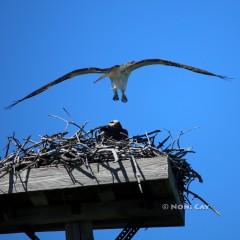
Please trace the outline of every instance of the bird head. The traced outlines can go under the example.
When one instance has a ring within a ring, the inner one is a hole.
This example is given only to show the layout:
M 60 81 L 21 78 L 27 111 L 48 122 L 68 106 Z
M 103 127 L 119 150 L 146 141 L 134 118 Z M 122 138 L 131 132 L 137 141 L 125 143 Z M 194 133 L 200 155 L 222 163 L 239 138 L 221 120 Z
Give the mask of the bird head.
M 108 125 L 109 127 L 122 128 L 121 123 L 117 120 L 113 120 L 109 122 Z

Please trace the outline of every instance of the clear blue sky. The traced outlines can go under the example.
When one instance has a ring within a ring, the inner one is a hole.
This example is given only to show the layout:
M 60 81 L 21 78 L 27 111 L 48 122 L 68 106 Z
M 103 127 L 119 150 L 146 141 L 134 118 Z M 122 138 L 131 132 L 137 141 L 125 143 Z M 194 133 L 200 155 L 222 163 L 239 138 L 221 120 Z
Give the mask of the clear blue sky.
M 186 227 L 170 228 L 157 228 L 140 231 L 134 239 L 162 239 L 166 240 L 183 239 L 187 240 L 240 238 L 239 227 L 240 207 L 237 200 L 240 198 L 239 179 L 240 162 L 238 158 L 240 121 L 239 106 L 240 100 L 239 87 L 240 69 L 239 65 L 240 47 L 240 2 L 236 0 L 191 1 L 133 0 L 129 1 L 93 0 L 83 1 L 51 0 L 33 1 L 3 0 L 0 3 L 0 21 L 1 27 L 0 48 L 1 84 L 0 107 L 1 129 L 0 142 L 1 150 L 6 143 L 6 139 L 14 130 L 19 138 L 31 135 L 37 140 L 39 134 L 52 133 L 63 129 L 63 124 L 48 117 L 48 113 L 65 116 L 61 109 L 65 107 L 70 111 L 74 119 L 79 122 L 90 121 L 89 128 L 105 123 L 112 119 L 119 119 L 132 135 L 160 128 L 170 129 L 176 134 L 178 130 L 199 126 L 200 128 L 183 137 L 183 146 L 193 146 L 197 154 L 190 156 L 189 160 L 193 167 L 200 172 L 204 180 L 203 184 L 193 184 L 192 189 L 214 204 L 222 214 L 221 218 L 208 211 L 186 211 Z M 161 66 L 146 67 L 133 73 L 130 79 L 127 91 L 129 102 L 125 104 L 113 102 L 109 80 L 104 80 L 96 85 L 92 83 L 97 76 L 82 76 L 63 83 L 32 99 L 22 103 L 9 111 L 2 109 L 12 101 L 23 96 L 38 87 L 74 69 L 91 66 L 105 67 L 133 60 L 140 60 L 146 58 L 164 58 L 200 67 L 223 75 L 234 76 L 234 80 L 230 83 L 215 78 L 197 74 L 184 70 Z M 95 231 L 95 239 L 114 239 L 119 230 Z M 64 233 L 39 233 L 42 240 L 65 238 Z M 0 240 L 22 240 L 27 239 L 23 233 L 14 235 L 0 235 Z

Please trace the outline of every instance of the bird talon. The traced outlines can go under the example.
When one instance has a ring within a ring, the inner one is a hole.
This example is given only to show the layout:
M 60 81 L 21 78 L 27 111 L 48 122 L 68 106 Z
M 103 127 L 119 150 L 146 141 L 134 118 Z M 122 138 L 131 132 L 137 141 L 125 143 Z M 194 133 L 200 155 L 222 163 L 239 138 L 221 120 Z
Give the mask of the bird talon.
M 126 103 L 128 100 L 126 96 L 127 95 L 122 95 L 122 97 L 121 101 L 124 103 Z
M 116 93 L 113 97 L 114 102 L 115 101 L 118 101 L 119 99 L 119 97 Z

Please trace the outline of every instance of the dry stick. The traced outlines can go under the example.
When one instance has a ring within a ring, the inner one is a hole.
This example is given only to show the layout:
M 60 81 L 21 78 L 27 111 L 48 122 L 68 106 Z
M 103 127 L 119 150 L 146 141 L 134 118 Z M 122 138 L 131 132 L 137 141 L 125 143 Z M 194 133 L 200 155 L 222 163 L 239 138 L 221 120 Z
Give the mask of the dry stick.
M 184 191 L 186 191 L 188 193 L 192 194 L 193 196 L 201 201 L 206 205 L 214 212 L 218 215 L 220 216 L 221 214 L 219 211 L 212 206 L 210 204 L 197 194 L 185 188 L 184 187 Z
M 176 143 L 177 145 L 177 147 L 180 148 L 180 140 L 181 136 L 186 134 L 190 132 L 195 129 L 199 128 L 199 126 L 195 126 L 195 127 L 184 130 L 181 130 L 178 134 L 177 138 L 173 141 L 173 147 Z
M 91 149 L 85 144 L 81 143 L 81 142 L 78 135 L 76 133 L 75 135 L 78 141 L 78 143 L 88 149 Z
M 113 148 L 101 148 L 103 149 L 98 149 L 97 152 L 107 152 L 108 151 L 112 153 L 114 158 L 114 162 L 118 162 L 119 160 L 116 150 Z
M 10 138 L 9 137 L 8 142 L 6 146 L 5 159 L 8 155 L 8 154 L 10 146 L 12 139 Z
M 49 115 L 47 116 L 51 117 L 64 121 L 66 124 L 64 131 L 66 131 L 66 129 L 67 129 L 69 125 L 69 121 L 66 120 L 58 116 L 54 115 Z
M 146 135 L 148 142 L 148 144 L 151 145 L 151 143 L 149 137 L 147 133 L 144 134 Z
M 134 171 L 136 179 L 137 179 L 139 189 L 142 194 L 143 192 L 141 184 L 141 179 L 140 181 L 141 174 L 140 174 L 136 160 L 133 155 L 131 156 L 134 164 L 135 171 Z
M 83 159 L 83 162 L 87 169 L 90 169 L 90 171 L 92 175 L 93 177 L 94 175 L 95 179 L 97 179 L 91 167 L 89 167 L 89 165 L 87 157 L 86 156 L 85 161 Z M 78 143 L 88 149 L 91 149 L 85 144 L 81 143 L 81 142 L 79 138 L 78 134 L 76 134 L 76 137 L 78 141 Z
M 28 136 L 25 140 L 25 142 L 24 143 L 19 145 L 19 147 L 23 152 L 27 151 L 24 149 L 27 144 L 28 144 L 31 137 L 32 136 Z
M 168 136 L 162 141 L 158 144 L 157 149 L 158 149 L 164 146 L 164 144 L 168 141 L 171 136 L 170 135 Z
M 71 115 L 68 110 L 64 107 L 62 108 L 63 110 L 67 115 L 67 116 L 71 118 Z

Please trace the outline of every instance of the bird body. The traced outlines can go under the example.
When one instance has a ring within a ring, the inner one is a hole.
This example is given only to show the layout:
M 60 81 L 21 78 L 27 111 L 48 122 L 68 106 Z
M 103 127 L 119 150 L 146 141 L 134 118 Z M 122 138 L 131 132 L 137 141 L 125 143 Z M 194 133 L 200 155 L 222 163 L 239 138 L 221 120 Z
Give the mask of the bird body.
M 161 59 L 147 59 L 139 61 L 132 61 L 125 64 L 117 65 L 107 68 L 97 68 L 95 67 L 78 69 L 70 72 L 55 80 L 43 86 L 24 97 L 14 102 L 6 108 L 8 109 L 25 100 L 39 94 L 43 92 L 49 88 L 66 80 L 74 77 L 79 75 L 88 74 L 102 74 L 95 82 L 95 83 L 107 77 L 110 78 L 112 87 L 114 93 L 113 100 L 115 101 L 119 100 L 118 94 L 118 90 L 120 90 L 122 94 L 122 99 L 121 97 L 122 102 L 127 102 L 127 98 L 125 93 L 127 86 L 128 80 L 131 73 L 135 70 L 142 67 L 152 65 L 163 65 L 186 69 L 187 70 L 202 74 L 217 77 L 223 79 L 227 79 L 227 77 L 220 75 L 215 74 L 205 70 L 187 65 L 178 63 L 172 61 Z
M 111 120 L 113 121 L 109 122 L 107 126 L 104 126 L 100 128 L 100 135 L 106 139 L 112 139 L 117 141 L 126 140 L 128 137 L 128 131 L 122 127 L 121 123 L 117 120 Z
M 128 79 L 131 73 L 127 67 L 130 65 L 128 64 L 124 64 L 119 66 L 118 65 L 113 68 L 109 73 L 108 76 L 110 78 L 112 86 L 112 89 L 114 93 L 113 100 L 117 101 L 118 100 L 119 100 L 118 94 L 118 90 L 120 90 L 122 93 L 122 102 L 127 102 L 127 98 L 125 92 L 127 87 Z

